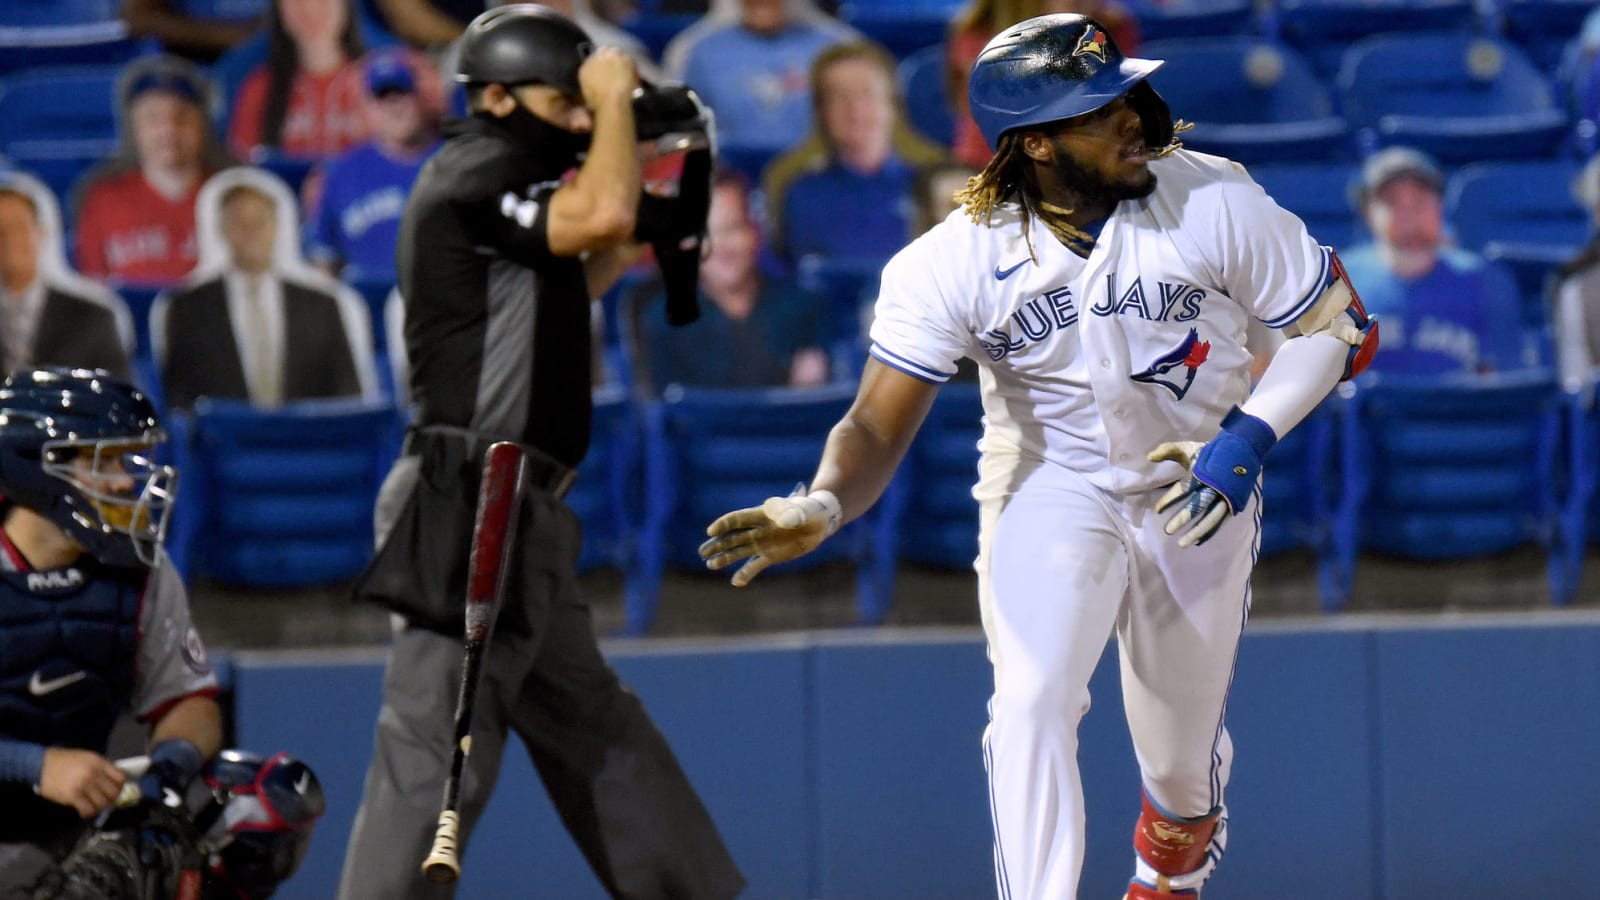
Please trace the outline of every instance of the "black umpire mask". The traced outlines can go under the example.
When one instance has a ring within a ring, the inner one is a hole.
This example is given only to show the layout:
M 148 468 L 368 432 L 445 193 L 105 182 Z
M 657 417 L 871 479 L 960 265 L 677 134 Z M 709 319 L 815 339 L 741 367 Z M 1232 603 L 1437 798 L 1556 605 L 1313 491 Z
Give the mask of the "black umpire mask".
M 517 100 L 512 112 L 496 120 L 518 145 L 524 148 L 543 162 L 561 166 L 563 171 L 577 162 L 590 146 L 592 136 L 586 132 L 573 132 L 542 119 Z M 478 113 L 485 116 L 489 113 Z

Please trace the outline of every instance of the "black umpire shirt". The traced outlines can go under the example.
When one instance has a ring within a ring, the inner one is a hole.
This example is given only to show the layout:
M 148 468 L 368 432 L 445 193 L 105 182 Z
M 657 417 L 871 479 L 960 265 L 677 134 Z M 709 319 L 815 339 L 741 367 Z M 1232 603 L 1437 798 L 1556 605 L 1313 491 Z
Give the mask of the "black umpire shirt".
M 547 242 L 548 201 L 573 159 L 548 160 L 515 144 L 500 120 L 477 115 L 463 122 L 419 174 L 402 219 L 397 244 L 398 283 L 405 301 L 405 336 L 416 425 L 453 425 L 531 445 L 575 468 L 587 451 L 591 413 L 591 340 L 588 290 L 579 258 L 553 256 Z

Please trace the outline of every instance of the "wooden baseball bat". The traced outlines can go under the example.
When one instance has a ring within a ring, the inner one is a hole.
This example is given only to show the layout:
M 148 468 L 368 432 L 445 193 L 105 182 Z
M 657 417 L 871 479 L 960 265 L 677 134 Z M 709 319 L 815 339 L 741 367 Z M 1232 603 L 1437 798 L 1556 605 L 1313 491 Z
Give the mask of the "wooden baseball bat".
M 421 865 L 424 876 L 434 884 L 452 884 L 460 877 L 458 796 L 471 740 L 471 722 L 484 654 L 501 603 L 515 537 L 526 466 L 523 450 L 513 442 L 495 442 L 486 452 L 473 531 L 465 612 L 465 642 L 458 697 L 455 712 L 452 758 L 431 851 Z

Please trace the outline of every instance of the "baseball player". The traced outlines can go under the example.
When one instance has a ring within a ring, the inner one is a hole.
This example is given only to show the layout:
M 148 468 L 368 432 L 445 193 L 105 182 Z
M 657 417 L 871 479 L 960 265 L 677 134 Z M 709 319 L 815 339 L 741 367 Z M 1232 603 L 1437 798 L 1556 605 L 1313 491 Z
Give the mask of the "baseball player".
M 1335 258 L 1232 161 L 1180 149 L 1167 105 L 1145 80 L 1161 62 L 1124 57 L 1101 25 L 1085 16 L 1062 14 L 1029 19 L 997 35 L 976 60 L 968 87 L 971 110 L 996 154 L 958 196 L 964 206 L 895 256 L 884 270 L 868 360 L 855 404 L 831 433 L 810 490 L 719 517 L 701 551 L 712 570 L 745 561 L 731 579 L 739 587 L 769 566 L 808 552 L 878 500 L 942 384 L 964 355 L 979 363 L 985 415 L 976 497 L 982 514 L 976 571 L 995 684 L 983 746 L 993 808 L 995 877 L 1000 898 L 1069 898 L 1077 895 L 1085 822 L 1075 732 L 1090 702 L 1086 684 L 1110 635 L 1118 639 L 1126 714 L 1144 783 L 1128 898 L 1195 897 L 1225 848 L 1231 744 L 1223 720 L 1239 637 L 1248 613 L 1251 570 L 1259 538 L 1261 467 L 1273 444 L 1376 351 L 1377 334 Z M 1252 393 L 1244 334 L 1252 316 L 1286 337 Z
M 30 883 L 70 848 L 87 821 L 110 806 L 124 786 L 124 773 L 103 755 L 115 721 L 125 709 L 150 725 L 149 770 L 138 786 L 147 800 L 184 787 L 222 744 L 216 680 L 190 618 L 183 582 L 161 549 L 175 472 L 149 458 L 164 437 L 151 402 L 136 389 L 102 371 L 24 368 L 0 385 L 0 617 L 0 895 Z

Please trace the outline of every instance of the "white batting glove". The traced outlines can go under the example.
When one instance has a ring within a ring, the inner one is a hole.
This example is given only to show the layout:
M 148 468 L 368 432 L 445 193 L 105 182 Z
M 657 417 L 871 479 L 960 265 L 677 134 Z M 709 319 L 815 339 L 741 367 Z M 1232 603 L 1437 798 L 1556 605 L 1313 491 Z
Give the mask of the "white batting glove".
M 842 508 L 836 496 L 826 489 L 805 493 L 802 485 L 790 497 L 770 497 L 761 506 L 738 510 L 721 516 L 706 529 L 710 538 L 700 546 L 699 552 L 709 569 L 721 570 L 743 559 L 749 560 L 732 575 L 731 583 L 736 587 L 743 587 L 772 564 L 789 561 L 812 551 L 837 530 L 842 520 Z

